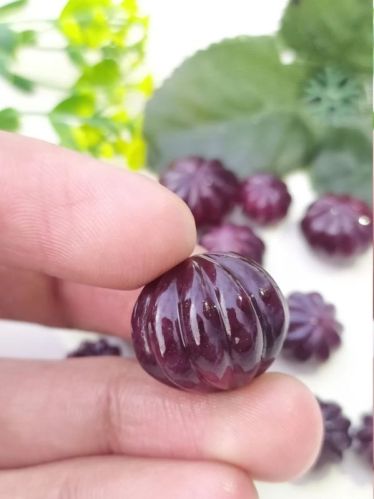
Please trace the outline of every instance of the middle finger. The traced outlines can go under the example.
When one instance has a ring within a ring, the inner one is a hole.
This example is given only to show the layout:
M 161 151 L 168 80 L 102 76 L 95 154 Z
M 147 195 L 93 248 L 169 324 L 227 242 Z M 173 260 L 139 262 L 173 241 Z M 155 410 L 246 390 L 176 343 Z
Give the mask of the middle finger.
M 56 499 L 60 498 L 81 499 L 117 499 L 127 497 L 139 499 L 191 499 L 256 499 L 258 496 L 251 480 L 244 472 L 232 467 L 212 463 L 134 459 L 114 457 L 99 457 L 95 458 L 77 459 L 22 469 L 0 472 L 0 497 L 15 499 Z
M 288 479 L 302 472 L 312 464 L 318 452 L 321 438 L 321 419 L 317 404 L 308 390 L 301 383 L 286 376 L 271 374 L 263 375 L 249 386 L 229 393 L 202 395 L 181 392 L 158 383 L 145 374 L 134 361 L 110 358 L 95 359 L 73 359 L 63 362 L 0 361 L 0 467 L 14 468 L 72 457 L 108 454 L 125 454 L 134 456 L 172 458 L 222 461 L 246 469 L 253 477 L 273 480 Z

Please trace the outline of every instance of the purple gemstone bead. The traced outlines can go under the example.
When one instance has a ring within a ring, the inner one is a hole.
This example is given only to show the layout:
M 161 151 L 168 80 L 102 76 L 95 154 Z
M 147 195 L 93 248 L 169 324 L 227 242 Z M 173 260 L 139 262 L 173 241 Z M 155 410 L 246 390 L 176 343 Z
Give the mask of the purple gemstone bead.
M 234 252 L 246 257 L 254 260 L 258 263 L 262 263 L 265 247 L 263 242 L 250 227 L 227 223 L 210 229 L 200 238 L 200 244 L 209 251 L 228 252 Z
M 309 207 L 301 223 L 302 230 L 307 240 L 311 247 L 320 252 L 331 257 L 346 258 L 352 257 L 362 253 L 369 247 L 372 242 L 372 212 L 368 205 L 364 202 L 347 195 L 341 195 L 327 194 L 316 201 Z
M 333 461 L 339 461 L 343 458 L 344 452 L 352 445 L 352 439 L 350 435 L 350 429 L 351 423 L 349 419 L 345 417 L 340 406 L 335 403 L 325 402 L 318 400 L 322 412 L 324 428 L 324 439 L 319 458 L 317 462 L 317 466 Z
M 167 171 L 161 177 L 160 182 L 184 200 L 191 210 L 198 226 L 220 223 L 226 213 L 232 208 L 237 197 L 239 183 L 235 175 L 230 171 L 226 169 L 220 161 L 216 160 L 208 160 L 198 157 L 193 156 L 178 160 L 172 163 Z
M 363 416 L 360 427 L 359 427 L 354 436 L 356 448 L 359 454 L 361 454 L 368 463 L 373 466 L 373 414 L 368 414 Z
M 243 210 L 248 217 L 257 224 L 264 225 L 272 224 L 280 221 L 286 216 L 291 202 L 291 197 L 286 185 L 281 179 L 273 175 L 265 173 L 257 173 L 246 179 L 242 184 L 240 192 L 240 198 Z
M 290 295 L 288 299 L 290 318 L 289 328 L 284 346 L 284 351 L 295 358 L 304 361 L 314 357 L 321 361 L 326 361 L 329 357 L 332 349 L 337 348 L 341 343 L 341 333 L 343 329 L 342 325 L 336 320 L 335 307 L 331 304 L 326 303 L 321 295 L 315 292 L 309 293 L 303 293 L 297 292 Z
M 67 356 L 70 358 L 81 357 L 104 356 L 121 356 L 121 350 L 118 346 L 110 344 L 106 339 L 103 338 L 96 341 L 86 341 L 82 342 L 76 350 L 72 352 Z
M 287 307 L 279 289 L 267 272 L 254 262 L 233 253 L 211 253 L 193 256 L 148 285 L 142 291 L 133 312 L 132 321 L 134 350 L 140 363 L 149 374 L 168 385 L 187 390 L 205 392 L 234 389 L 247 383 L 267 369 L 281 349 L 287 326 Z

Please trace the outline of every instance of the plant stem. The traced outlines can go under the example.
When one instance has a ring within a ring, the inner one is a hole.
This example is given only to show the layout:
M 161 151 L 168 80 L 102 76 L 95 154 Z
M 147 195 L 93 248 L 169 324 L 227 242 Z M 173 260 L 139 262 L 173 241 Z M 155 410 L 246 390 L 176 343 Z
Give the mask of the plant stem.
M 43 52 L 62 52 L 66 51 L 68 47 L 67 46 L 57 47 L 51 47 L 45 46 L 33 45 L 29 47 L 27 47 L 33 50 L 37 50 Z
M 47 19 L 41 20 L 43 19 L 37 20 L 39 19 L 31 20 L 33 19 L 26 20 L 19 19 L 17 20 L 4 21 L 0 22 L 0 26 L 9 26 L 9 27 L 27 24 L 32 24 L 30 25 L 37 24 L 55 24 L 56 20 L 51 19 Z
M 48 117 L 48 113 L 46 110 L 45 112 L 41 111 L 20 111 L 20 114 L 27 117 L 27 116 L 32 117 Z
M 19 19 L 15 20 L 3 21 L 0 22 L 0 26 L 11 26 L 9 27 L 27 24 L 29 25 L 38 24 L 48 24 L 52 25 L 56 24 L 56 19 Z M 125 21 L 113 21 L 109 20 L 109 25 L 115 28 L 120 28 L 124 26 L 125 25 Z M 79 18 L 76 19 L 79 20 Z

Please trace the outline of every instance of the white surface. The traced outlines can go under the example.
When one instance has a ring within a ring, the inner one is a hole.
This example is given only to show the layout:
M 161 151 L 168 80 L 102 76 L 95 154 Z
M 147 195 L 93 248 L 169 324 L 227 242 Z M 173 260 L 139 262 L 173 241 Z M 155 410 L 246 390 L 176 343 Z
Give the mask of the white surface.
M 370 252 L 349 267 L 337 267 L 320 260 L 309 251 L 298 233 L 297 223 L 305 207 L 314 197 L 306 178 L 303 174 L 295 174 L 290 180 L 290 187 L 294 196 L 292 211 L 287 221 L 276 229 L 263 231 L 263 236 L 267 244 L 266 266 L 286 293 L 296 290 L 317 290 L 336 306 L 339 319 L 345 326 L 343 347 L 324 366 L 296 365 L 279 360 L 275 368 L 296 374 L 319 396 L 326 399 L 332 398 L 342 404 L 347 414 L 356 422 L 362 412 L 370 409 L 372 404 L 372 342 L 371 329 L 372 299 L 372 261 Z M 264 34 L 276 29 L 285 0 L 234 0 L 218 2 L 214 0 L 191 0 L 187 2 L 177 2 L 173 0 L 141 0 L 152 19 L 149 56 L 150 67 L 157 81 L 161 81 L 186 56 L 194 51 L 222 38 L 239 34 Z M 342 466 L 332 468 L 317 479 L 304 479 L 302 484 L 289 484 L 275 485 L 259 484 L 261 499 L 326 499 L 334 496 L 340 499 L 368 499 L 372 497 L 371 476 L 351 454 Z M 60 358 L 79 341 L 81 336 L 62 331 L 51 331 L 41 327 L 0 321 L 0 355 L 11 356 Z M 59 96 L 54 92 L 40 92 L 31 101 L 19 96 L 0 82 L 0 108 L 5 105 L 26 106 L 29 110 L 51 105 Z M 28 16 L 35 19 L 54 16 L 63 1 L 31 0 L 31 6 Z M 30 118 L 23 129 L 24 133 L 53 141 L 53 134 L 44 119 Z M 31 53 L 27 58 L 28 70 L 40 72 Z M 55 63 L 57 73 L 60 64 Z

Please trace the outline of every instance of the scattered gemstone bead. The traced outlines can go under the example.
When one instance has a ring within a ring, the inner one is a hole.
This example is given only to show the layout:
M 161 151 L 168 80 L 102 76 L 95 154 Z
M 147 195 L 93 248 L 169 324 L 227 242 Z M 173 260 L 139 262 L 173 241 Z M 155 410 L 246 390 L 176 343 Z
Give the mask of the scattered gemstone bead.
M 285 183 L 280 179 L 273 175 L 265 173 L 257 173 L 246 179 L 242 184 L 240 192 L 240 198 L 244 213 L 254 222 L 260 225 L 267 225 L 276 223 L 283 219 L 287 214 L 291 201 L 291 196 Z
M 317 251 L 330 257 L 343 258 L 351 258 L 364 252 L 372 243 L 373 232 L 372 223 L 372 211 L 366 203 L 360 200 L 347 195 L 343 195 L 327 194 L 310 205 L 301 223 L 302 232 L 311 247 Z
M 250 258 L 261 264 L 263 260 L 265 246 L 263 242 L 250 227 L 227 223 L 225 224 L 211 228 L 204 233 L 200 240 L 200 244 L 209 251 L 228 252 L 235 252 L 245 257 Z
M 373 414 L 368 414 L 362 417 L 361 425 L 357 430 L 354 435 L 355 445 L 357 452 L 373 467 Z
M 288 331 L 284 347 L 284 352 L 298 360 L 305 361 L 313 357 L 321 361 L 326 361 L 330 356 L 332 350 L 340 346 L 341 342 L 342 325 L 336 319 L 336 313 L 334 305 L 325 302 L 322 296 L 317 292 L 305 293 L 296 292 L 289 295 L 288 302 L 290 318 Z
M 343 414 L 342 409 L 337 403 L 325 402 L 318 400 L 322 412 L 324 428 L 324 438 L 322 448 L 317 462 L 317 466 L 325 464 L 329 462 L 334 462 L 342 460 L 344 453 L 352 445 L 352 439 L 350 433 L 351 421 Z
M 239 184 L 237 178 L 231 171 L 227 170 L 219 160 L 209 160 L 198 157 L 192 156 L 177 160 L 171 164 L 167 171 L 161 177 L 160 182 L 184 200 L 191 210 L 194 216 L 197 226 L 200 226 L 220 223 L 225 215 L 233 206 L 237 198 Z
M 103 356 L 121 356 L 121 350 L 118 346 L 111 344 L 105 339 L 100 339 L 96 341 L 86 341 L 82 342 L 76 350 L 72 352 L 67 356 L 70 358 L 80 357 Z

